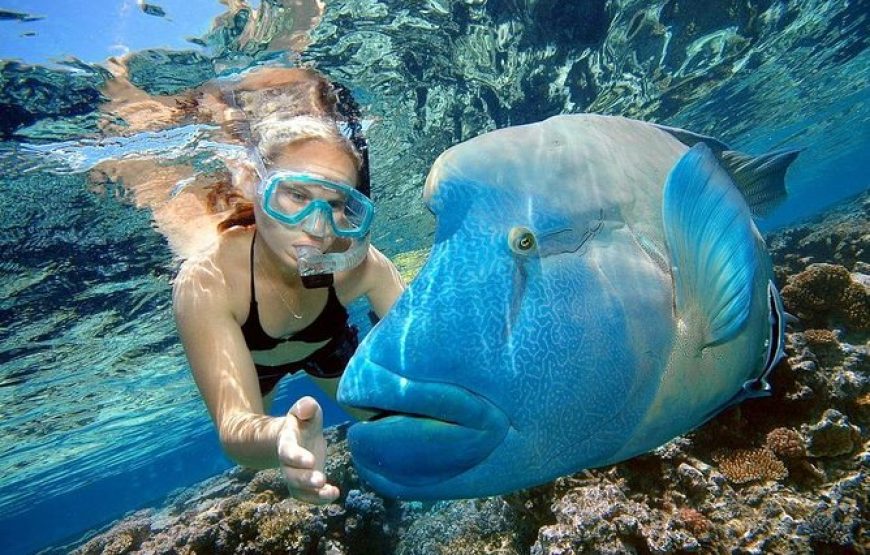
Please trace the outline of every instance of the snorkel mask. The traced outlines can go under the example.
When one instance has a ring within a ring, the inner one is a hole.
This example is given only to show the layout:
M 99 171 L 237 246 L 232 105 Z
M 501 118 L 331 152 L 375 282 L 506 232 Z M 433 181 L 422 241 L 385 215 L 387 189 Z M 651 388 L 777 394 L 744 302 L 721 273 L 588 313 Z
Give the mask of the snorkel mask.
M 370 199 L 348 184 L 335 182 L 314 174 L 294 171 L 275 171 L 262 176 L 257 189 L 257 195 L 264 213 L 285 226 L 298 228 L 315 237 L 333 236 L 349 243 L 348 248 L 342 252 L 322 252 L 314 246 L 296 246 L 298 269 L 304 286 L 310 288 L 324 287 L 332 284 L 334 273 L 351 269 L 360 264 L 368 252 L 371 225 L 374 215 L 374 207 Z

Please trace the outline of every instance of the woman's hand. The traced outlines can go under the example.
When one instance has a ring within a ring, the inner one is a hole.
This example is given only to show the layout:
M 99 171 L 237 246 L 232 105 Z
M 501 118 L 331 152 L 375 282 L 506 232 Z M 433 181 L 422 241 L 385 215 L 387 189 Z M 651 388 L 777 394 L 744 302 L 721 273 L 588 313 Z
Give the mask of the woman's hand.
M 277 443 L 280 467 L 292 496 L 302 501 L 315 504 L 325 504 L 333 502 L 339 495 L 338 488 L 326 482 L 324 472 L 326 445 L 322 428 L 323 420 L 322 409 L 313 397 L 303 397 L 296 402 L 288 412 Z

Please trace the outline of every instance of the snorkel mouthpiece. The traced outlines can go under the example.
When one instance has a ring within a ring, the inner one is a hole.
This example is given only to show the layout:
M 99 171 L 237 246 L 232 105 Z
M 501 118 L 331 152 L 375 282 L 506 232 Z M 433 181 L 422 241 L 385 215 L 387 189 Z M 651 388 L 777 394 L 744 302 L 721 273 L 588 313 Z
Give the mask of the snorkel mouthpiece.
M 328 287 L 332 285 L 334 281 L 334 277 L 332 272 L 328 272 L 321 262 L 324 256 L 322 252 L 315 247 L 309 246 L 296 246 L 298 270 L 304 287 L 310 289 Z
M 334 282 L 334 274 L 317 274 L 313 275 L 304 275 L 300 277 L 304 288 L 309 289 L 315 289 L 326 288 L 332 286 Z
M 324 253 L 314 246 L 296 246 L 298 270 L 304 287 L 309 289 L 327 287 L 333 284 L 334 279 L 333 274 L 337 272 L 349 270 L 359 265 L 367 255 L 369 244 L 369 234 L 362 238 L 352 240 L 348 250 L 340 253 Z

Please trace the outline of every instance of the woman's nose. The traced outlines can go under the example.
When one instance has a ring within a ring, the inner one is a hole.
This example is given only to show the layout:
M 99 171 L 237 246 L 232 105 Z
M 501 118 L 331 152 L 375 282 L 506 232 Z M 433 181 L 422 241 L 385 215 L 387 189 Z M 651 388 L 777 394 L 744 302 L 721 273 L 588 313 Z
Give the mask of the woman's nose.
M 326 217 L 321 210 L 316 210 L 303 220 L 302 225 L 302 229 L 307 233 L 315 237 L 322 238 L 328 234 L 329 228 L 329 223 Z

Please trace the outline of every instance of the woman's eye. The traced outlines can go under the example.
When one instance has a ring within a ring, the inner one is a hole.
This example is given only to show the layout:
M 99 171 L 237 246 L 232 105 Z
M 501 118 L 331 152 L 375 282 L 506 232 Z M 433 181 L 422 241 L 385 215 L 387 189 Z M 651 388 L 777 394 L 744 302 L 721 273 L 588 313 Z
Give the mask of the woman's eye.
M 305 202 L 308 200 L 308 196 L 303 192 L 297 189 L 287 189 L 285 193 L 286 198 L 294 202 Z
M 529 229 L 522 227 L 517 227 L 512 229 L 509 236 L 509 242 L 511 250 L 518 254 L 530 254 L 535 248 L 537 243 L 534 233 Z
M 331 206 L 333 211 L 336 212 L 344 212 L 344 211 L 346 204 L 344 201 L 338 200 L 334 200 L 336 201 L 329 201 L 330 206 Z

